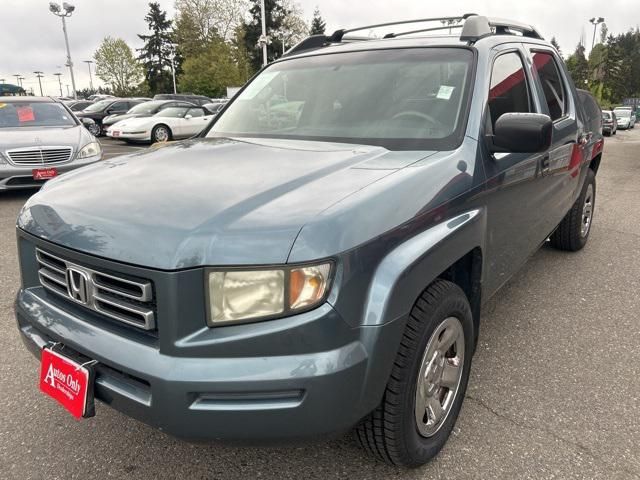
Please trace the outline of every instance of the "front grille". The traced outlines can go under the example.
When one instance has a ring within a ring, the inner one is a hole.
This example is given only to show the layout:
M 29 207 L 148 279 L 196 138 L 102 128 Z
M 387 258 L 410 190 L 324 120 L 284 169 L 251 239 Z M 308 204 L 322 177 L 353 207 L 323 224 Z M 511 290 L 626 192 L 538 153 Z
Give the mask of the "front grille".
M 32 166 L 53 165 L 63 163 L 68 161 L 72 158 L 73 150 L 71 147 L 29 147 L 31 148 L 7 150 L 6 154 L 13 165 L 24 166 Z
M 98 271 L 70 262 L 40 249 L 36 249 L 36 256 L 40 267 L 38 273 L 41 285 L 49 291 L 53 292 L 75 303 L 79 304 L 114 320 L 146 330 L 155 330 L 155 311 L 153 303 L 153 289 L 150 281 L 128 279 Z

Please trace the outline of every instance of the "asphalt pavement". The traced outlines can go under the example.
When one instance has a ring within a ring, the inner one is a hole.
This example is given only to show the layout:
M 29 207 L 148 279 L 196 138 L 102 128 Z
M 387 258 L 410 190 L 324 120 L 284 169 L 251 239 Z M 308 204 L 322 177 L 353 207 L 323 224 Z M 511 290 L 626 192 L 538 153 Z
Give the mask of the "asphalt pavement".
M 32 192 L 0 194 L 0 479 L 78 479 L 101 478 L 136 479 L 336 479 L 640 479 L 640 255 L 640 128 L 607 138 L 603 162 L 598 176 L 595 218 L 589 243 L 583 251 L 569 255 L 544 246 L 485 308 L 477 353 L 474 360 L 467 397 L 452 436 L 440 455 L 428 465 L 416 470 L 395 469 L 367 458 L 349 437 L 327 442 L 276 448 L 254 448 L 219 445 L 188 444 L 157 431 L 98 403 L 96 418 L 79 422 L 38 391 L 38 363 L 22 346 L 13 318 L 12 301 L 19 282 L 15 245 L 14 221 L 19 209 Z M 110 140 L 105 142 L 109 156 L 128 151 Z

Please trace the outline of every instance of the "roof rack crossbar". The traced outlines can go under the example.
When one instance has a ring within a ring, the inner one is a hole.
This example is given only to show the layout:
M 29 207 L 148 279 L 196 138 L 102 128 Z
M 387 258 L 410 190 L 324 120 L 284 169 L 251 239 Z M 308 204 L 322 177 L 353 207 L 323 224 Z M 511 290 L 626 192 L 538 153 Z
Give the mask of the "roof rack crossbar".
M 444 21 L 465 20 L 470 17 L 476 15 L 471 13 L 470 13 L 459 16 L 451 17 L 436 17 L 419 19 L 400 21 L 370 25 L 348 29 L 343 29 L 337 30 L 327 39 L 331 42 L 340 42 L 345 34 L 357 31 L 367 30 L 384 27 L 391 26 L 430 22 L 439 21 Z
M 507 34 L 513 31 L 519 32 L 526 37 L 538 39 L 544 39 L 533 26 L 526 24 L 509 20 L 496 18 L 490 18 L 483 16 L 474 16 L 467 19 L 464 25 L 460 38 L 460 40 L 473 43 L 484 37 L 496 34 Z
M 434 27 L 423 29 L 419 29 L 410 31 L 395 33 L 390 33 L 382 37 L 385 39 L 414 34 L 435 31 L 439 31 L 459 28 L 463 28 L 462 24 L 457 25 L 450 25 L 438 27 Z

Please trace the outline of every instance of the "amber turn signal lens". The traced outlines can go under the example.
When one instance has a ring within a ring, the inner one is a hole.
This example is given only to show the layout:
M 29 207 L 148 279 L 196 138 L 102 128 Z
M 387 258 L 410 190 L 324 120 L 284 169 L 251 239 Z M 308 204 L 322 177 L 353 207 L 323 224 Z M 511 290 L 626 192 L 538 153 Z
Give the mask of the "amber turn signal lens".
M 331 266 L 329 263 L 320 265 L 301 268 L 291 270 L 290 274 L 289 291 L 289 307 L 293 310 L 308 307 L 317 303 L 324 297 L 327 288 Z

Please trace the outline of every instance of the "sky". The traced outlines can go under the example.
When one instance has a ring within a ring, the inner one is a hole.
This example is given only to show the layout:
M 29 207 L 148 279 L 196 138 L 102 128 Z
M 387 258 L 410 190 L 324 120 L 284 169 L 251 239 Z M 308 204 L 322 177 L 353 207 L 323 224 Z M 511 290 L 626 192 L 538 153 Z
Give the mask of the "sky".
M 512 19 L 532 24 L 548 39 L 555 35 L 563 52 L 571 53 L 583 35 L 588 49 L 592 41 L 593 27 L 588 20 L 593 17 L 605 17 L 610 33 L 618 34 L 640 25 L 640 0 L 523 0 L 508 2 L 501 0 L 450 0 L 445 3 L 426 0 L 298 0 L 306 19 L 310 21 L 314 8 L 318 7 L 327 24 L 327 30 L 405 19 L 457 15 L 469 12 Z M 23 86 L 39 94 L 38 80 L 33 71 L 44 71 L 43 90 L 44 95 L 59 95 L 58 79 L 52 74 L 62 72 L 63 93 L 66 94 L 66 85 L 71 83 L 68 70 L 64 66 L 66 59 L 61 20 L 48 11 L 48 0 L 0 0 L 1 23 L 0 32 L 0 78 L 9 83 L 16 83 L 15 74 L 24 76 Z M 76 6 L 73 16 L 67 20 L 67 24 L 77 89 L 89 87 L 89 70 L 84 60 L 90 60 L 104 36 L 122 37 L 133 49 L 142 46 L 136 34 L 147 32 L 144 17 L 148 9 L 148 0 L 67 0 Z M 161 5 L 172 17 L 174 0 L 159 0 Z M 93 76 L 94 85 L 102 83 Z

